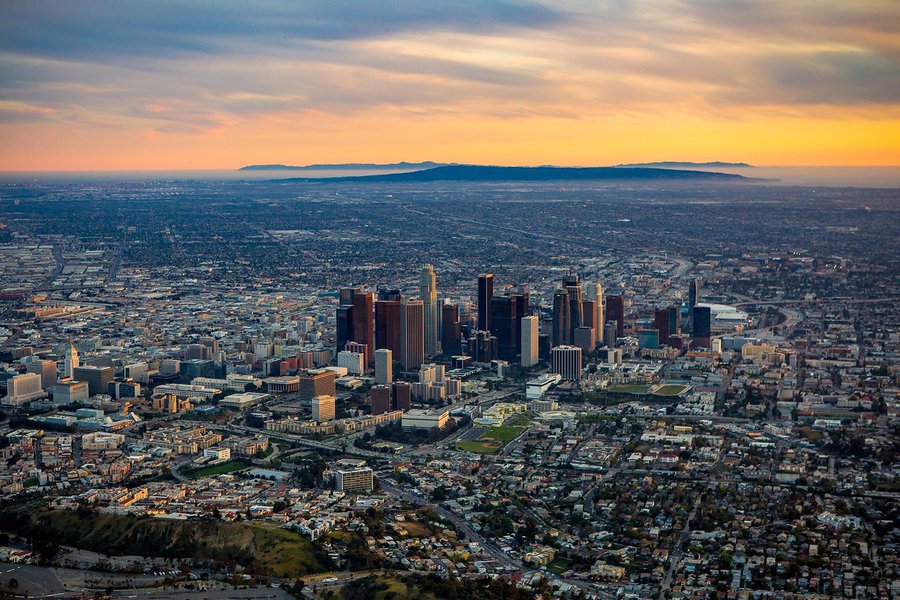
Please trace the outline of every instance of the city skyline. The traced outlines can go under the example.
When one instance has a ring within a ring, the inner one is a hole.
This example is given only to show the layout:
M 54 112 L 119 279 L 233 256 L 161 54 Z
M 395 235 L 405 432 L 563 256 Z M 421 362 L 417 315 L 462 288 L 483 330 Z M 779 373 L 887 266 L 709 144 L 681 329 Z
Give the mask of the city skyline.
M 212 5 L 170 2 L 127 6 L 106 1 L 7 3 L 0 33 L 0 171 L 49 170 L 233 169 L 252 163 L 382 162 L 433 160 L 464 163 L 524 165 L 600 165 L 663 160 L 747 162 L 760 165 L 900 165 L 900 130 L 897 4 L 893 3 L 662 2 L 623 2 L 604 7 L 568 2 L 429 3 L 427 9 L 412 2 L 351 5 L 223 2 Z

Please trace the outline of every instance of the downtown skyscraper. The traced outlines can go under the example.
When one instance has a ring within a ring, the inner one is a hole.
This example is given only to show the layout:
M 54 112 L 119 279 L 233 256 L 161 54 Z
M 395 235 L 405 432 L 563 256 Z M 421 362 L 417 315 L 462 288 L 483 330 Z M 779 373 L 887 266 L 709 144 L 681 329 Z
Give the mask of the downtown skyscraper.
M 403 369 L 408 371 L 417 369 L 424 361 L 424 308 L 422 300 L 412 300 L 402 299 L 400 304 L 401 310 L 401 349 L 400 362 Z
M 427 264 L 422 267 L 419 280 L 419 291 L 424 307 L 424 351 L 426 356 L 433 356 L 440 353 L 440 316 L 437 296 L 435 272 L 432 264 Z
M 601 283 L 587 283 L 585 289 L 585 294 L 588 300 L 592 301 L 594 313 L 593 318 L 593 325 L 596 331 L 596 336 L 599 341 L 603 341 L 605 321 L 604 310 L 604 306 L 603 289 Z
M 491 302 L 493 295 L 493 274 L 488 273 L 478 276 L 477 330 L 488 331 L 491 329 Z

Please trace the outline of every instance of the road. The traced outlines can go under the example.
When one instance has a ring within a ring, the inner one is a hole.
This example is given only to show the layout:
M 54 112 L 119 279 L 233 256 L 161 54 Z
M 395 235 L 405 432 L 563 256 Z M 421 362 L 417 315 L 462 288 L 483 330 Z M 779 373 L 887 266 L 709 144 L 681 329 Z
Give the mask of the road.
M 702 501 L 703 493 L 698 493 L 695 498 L 693 505 L 680 534 L 678 541 L 669 557 L 669 566 L 660 589 L 659 600 L 665 600 L 666 594 L 670 587 L 675 572 L 684 554 L 684 546 L 690 538 L 692 533 L 691 526 Z M 723 448 L 720 448 L 716 461 L 710 471 L 711 478 L 714 479 L 721 466 L 726 454 Z M 711 490 L 715 484 L 707 480 L 707 487 Z
M 563 578 L 548 572 L 539 572 L 524 566 L 521 562 L 511 557 L 492 542 L 473 529 L 465 519 L 441 506 L 424 502 L 422 499 L 386 483 L 382 479 L 381 484 L 382 490 L 395 497 L 417 506 L 426 505 L 434 509 L 437 514 L 454 525 L 456 529 L 464 534 L 468 540 L 476 542 L 481 546 L 488 558 L 492 559 L 505 569 L 530 574 L 536 574 L 564 582 L 594 594 L 606 596 L 612 598 L 614 594 L 603 592 L 597 584 L 580 580 Z

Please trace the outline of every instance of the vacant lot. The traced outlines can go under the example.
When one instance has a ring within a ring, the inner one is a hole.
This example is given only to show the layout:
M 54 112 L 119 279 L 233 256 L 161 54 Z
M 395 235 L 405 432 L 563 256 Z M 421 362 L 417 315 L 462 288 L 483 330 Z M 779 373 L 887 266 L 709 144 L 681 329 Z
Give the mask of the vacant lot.
M 614 386 L 609 389 L 609 393 L 619 393 L 636 394 L 638 395 L 647 393 L 649 386 L 636 384 L 619 384 Z

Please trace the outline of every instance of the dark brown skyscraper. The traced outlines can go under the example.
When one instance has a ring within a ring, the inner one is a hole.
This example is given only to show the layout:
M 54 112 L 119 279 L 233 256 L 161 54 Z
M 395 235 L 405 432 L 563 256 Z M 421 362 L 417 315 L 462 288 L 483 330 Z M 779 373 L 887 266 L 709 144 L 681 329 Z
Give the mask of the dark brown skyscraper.
M 411 384 L 407 382 L 395 382 L 392 387 L 393 401 L 393 410 L 398 410 L 407 411 L 411 408 L 412 388 Z
M 399 360 L 401 349 L 401 336 L 402 332 L 401 317 L 401 304 L 399 299 L 395 300 L 378 299 L 374 304 L 375 316 L 375 349 L 385 348 L 391 350 L 395 360 Z
M 443 304 L 441 307 L 441 342 L 443 354 L 450 356 L 461 354 L 461 333 L 459 315 L 459 306 L 454 304 Z
M 551 341 L 553 346 L 566 345 L 571 344 L 571 323 L 569 310 L 570 304 L 567 289 L 556 289 L 553 300 L 553 321 Z
M 390 411 L 392 403 L 392 387 L 388 385 L 377 385 L 372 387 L 371 392 L 371 415 L 377 415 L 382 414 Z
M 504 360 L 511 361 L 515 360 L 517 353 L 517 349 L 520 344 L 520 337 L 516 338 L 516 333 L 520 330 L 519 317 L 517 313 L 517 303 L 514 296 L 498 296 L 491 299 L 491 317 L 492 333 L 496 336 L 498 345 L 497 352 L 499 358 Z
M 617 323 L 616 330 L 616 335 L 619 339 L 624 336 L 624 296 L 608 295 L 606 298 L 606 321 L 614 321 Z
M 669 307 L 659 309 L 655 309 L 654 316 L 654 327 L 658 330 L 659 336 L 659 343 L 662 345 L 667 345 L 670 332 L 670 312 Z
M 493 296 L 493 274 L 484 274 L 479 276 L 478 281 L 478 309 L 477 330 L 489 331 L 491 324 L 490 318 L 491 304 L 491 300 Z
M 367 349 L 367 353 L 366 360 L 368 365 L 374 364 L 375 337 L 374 330 L 374 294 L 365 292 L 355 292 L 353 299 L 353 327 L 354 341 L 365 344 Z
M 595 301 L 591 300 L 582 300 L 582 312 L 583 318 L 582 325 L 584 326 L 591 327 L 597 330 L 598 326 L 594 319 L 596 313 L 595 306 Z
M 403 299 L 401 303 L 401 343 L 400 362 L 403 369 L 408 370 L 417 369 L 424 361 L 424 303 L 420 300 L 409 300 Z

